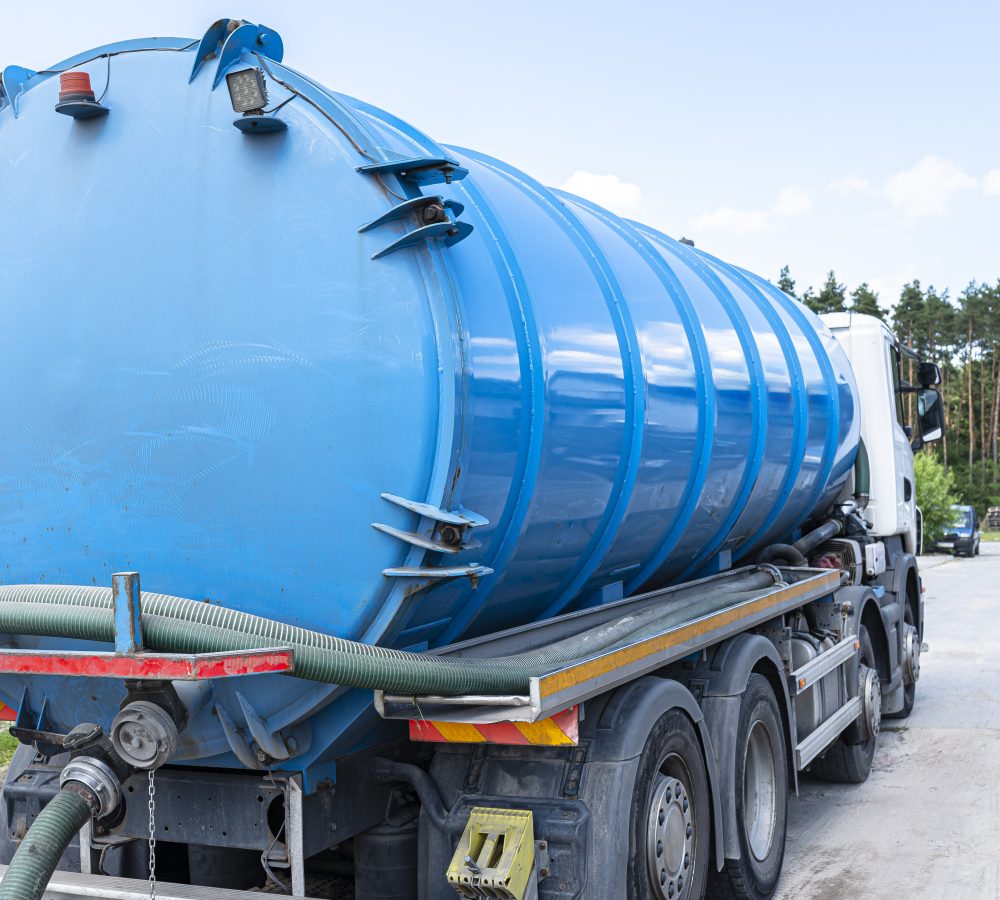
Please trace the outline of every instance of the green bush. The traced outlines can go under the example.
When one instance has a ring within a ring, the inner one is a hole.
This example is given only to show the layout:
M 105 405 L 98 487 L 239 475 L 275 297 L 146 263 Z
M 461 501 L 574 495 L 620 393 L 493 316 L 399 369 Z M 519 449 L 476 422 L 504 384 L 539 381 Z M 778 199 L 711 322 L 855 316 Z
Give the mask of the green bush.
M 6 722 L 0 725 L 0 768 L 5 768 L 9 765 L 14 753 L 18 746 L 18 742 L 16 738 L 9 734 L 8 730 L 11 723 Z
M 918 452 L 914 460 L 917 504 L 920 508 L 923 519 L 923 533 L 925 542 L 938 540 L 950 525 L 954 517 L 951 507 L 957 500 L 957 493 L 952 473 L 946 471 L 936 457 L 930 453 Z

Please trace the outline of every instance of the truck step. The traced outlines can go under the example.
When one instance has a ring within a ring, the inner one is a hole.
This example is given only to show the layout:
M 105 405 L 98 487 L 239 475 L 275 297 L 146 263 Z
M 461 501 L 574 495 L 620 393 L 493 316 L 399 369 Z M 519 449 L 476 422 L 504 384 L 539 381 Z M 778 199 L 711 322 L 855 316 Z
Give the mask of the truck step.
M 794 672 L 789 677 L 793 694 L 798 695 L 809 689 L 830 672 L 854 656 L 860 648 L 860 643 L 855 636 L 850 636 L 814 658 Z
M 833 739 L 858 718 L 861 711 L 861 698 L 853 697 L 819 727 L 800 743 L 796 747 L 795 754 L 796 766 L 798 770 L 802 770 L 825 749 L 831 743 Z

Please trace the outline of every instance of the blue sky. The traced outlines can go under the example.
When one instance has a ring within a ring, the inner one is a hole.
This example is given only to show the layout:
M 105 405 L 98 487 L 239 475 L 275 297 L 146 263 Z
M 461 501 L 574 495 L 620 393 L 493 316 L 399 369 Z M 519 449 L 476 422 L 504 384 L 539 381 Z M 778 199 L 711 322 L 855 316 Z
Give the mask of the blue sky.
M 850 287 L 865 279 L 879 289 L 884 306 L 892 304 L 902 283 L 915 277 L 957 294 L 970 279 L 995 281 L 1000 275 L 1000 59 L 994 47 L 1000 28 L 1000 3 L 840 2 L 833 4 L 715 2 L 528 2 L 437 4 L 241 0 L 229 7 L 190 0 L 153 4 L 107 0 L 50 0 L 30 6 L 3 3 L 0 61 L 38 68 L 105 42 L 154 34 L 199 37 L 212 20 L 226 14 L 266 23 L 283 34 L 287 63 L 337 90 L 367 99 L 410 121 L 440 141 L 472 147 L 505 159 L 549 184 L 573 190 L 773 279 L 786 261 L 800 285 L 818 284 L 831 266 Z

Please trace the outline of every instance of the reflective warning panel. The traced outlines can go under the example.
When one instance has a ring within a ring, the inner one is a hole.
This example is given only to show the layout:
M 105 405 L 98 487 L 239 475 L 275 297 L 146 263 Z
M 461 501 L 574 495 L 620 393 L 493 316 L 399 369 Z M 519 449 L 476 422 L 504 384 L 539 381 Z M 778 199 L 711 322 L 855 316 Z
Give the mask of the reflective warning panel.
M 422 720 L 409 720 L 409 736 L 411 740 L 429 742 L 472 743 L 486 743 L 510 745 L 573 746 L 578 745 L 579 735 L 578 705 L 538 722 L 502 722 L 483 724 Z

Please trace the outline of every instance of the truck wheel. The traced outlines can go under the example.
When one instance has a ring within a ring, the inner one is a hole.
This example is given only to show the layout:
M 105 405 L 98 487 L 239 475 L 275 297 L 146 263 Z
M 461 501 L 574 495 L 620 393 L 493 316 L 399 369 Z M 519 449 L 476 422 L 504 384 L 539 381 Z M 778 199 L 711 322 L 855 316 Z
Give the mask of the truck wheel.
M 701 900 L 705 891 L 709 862 L 711 825 L 708 781 L 701 747 L 691 722 L 681 710 L 673 709 L 661 716 L 650 732 L 640 757 L 631 804 L 629 861 L 627 876 L 627 900 Z
M 811 766 L 812 773 L 823 780 L 838 783 L 864 783 L 870 774 L 881 721 L 881 685 L 876 665 L 873 647 L 867 628 L 862 625 L 859 630 L 860 645 L 857 683 L 862 702 L 862 710 L 858 718 L 830 747 L 823 756 L 814 761 Z
M 887 713 L 885 717 L 895 719 L 906 719 L 911 713 L 915 704 L 915 690 L 920 671 L 921 643 L 918 630 L 914 623 L 914 617 L 911 604 L 907 602 L 905 606 L 904 617 L 902 668 L 904 685 L 904 705 L 900 710 L 894 713 Z
M 783 861 L 787 820 L 788 770 L 780 709 L 770 684 L 762 675 L 752 674 L 742 696 L 736 747 L 735 787 L 736 791 L 736 816 L 741 856 L 739 861 L 727 860 L 722 871 L 711 875 L 710 895 L 718 900 L 763 900 L 772 896 L 778 884 Z

